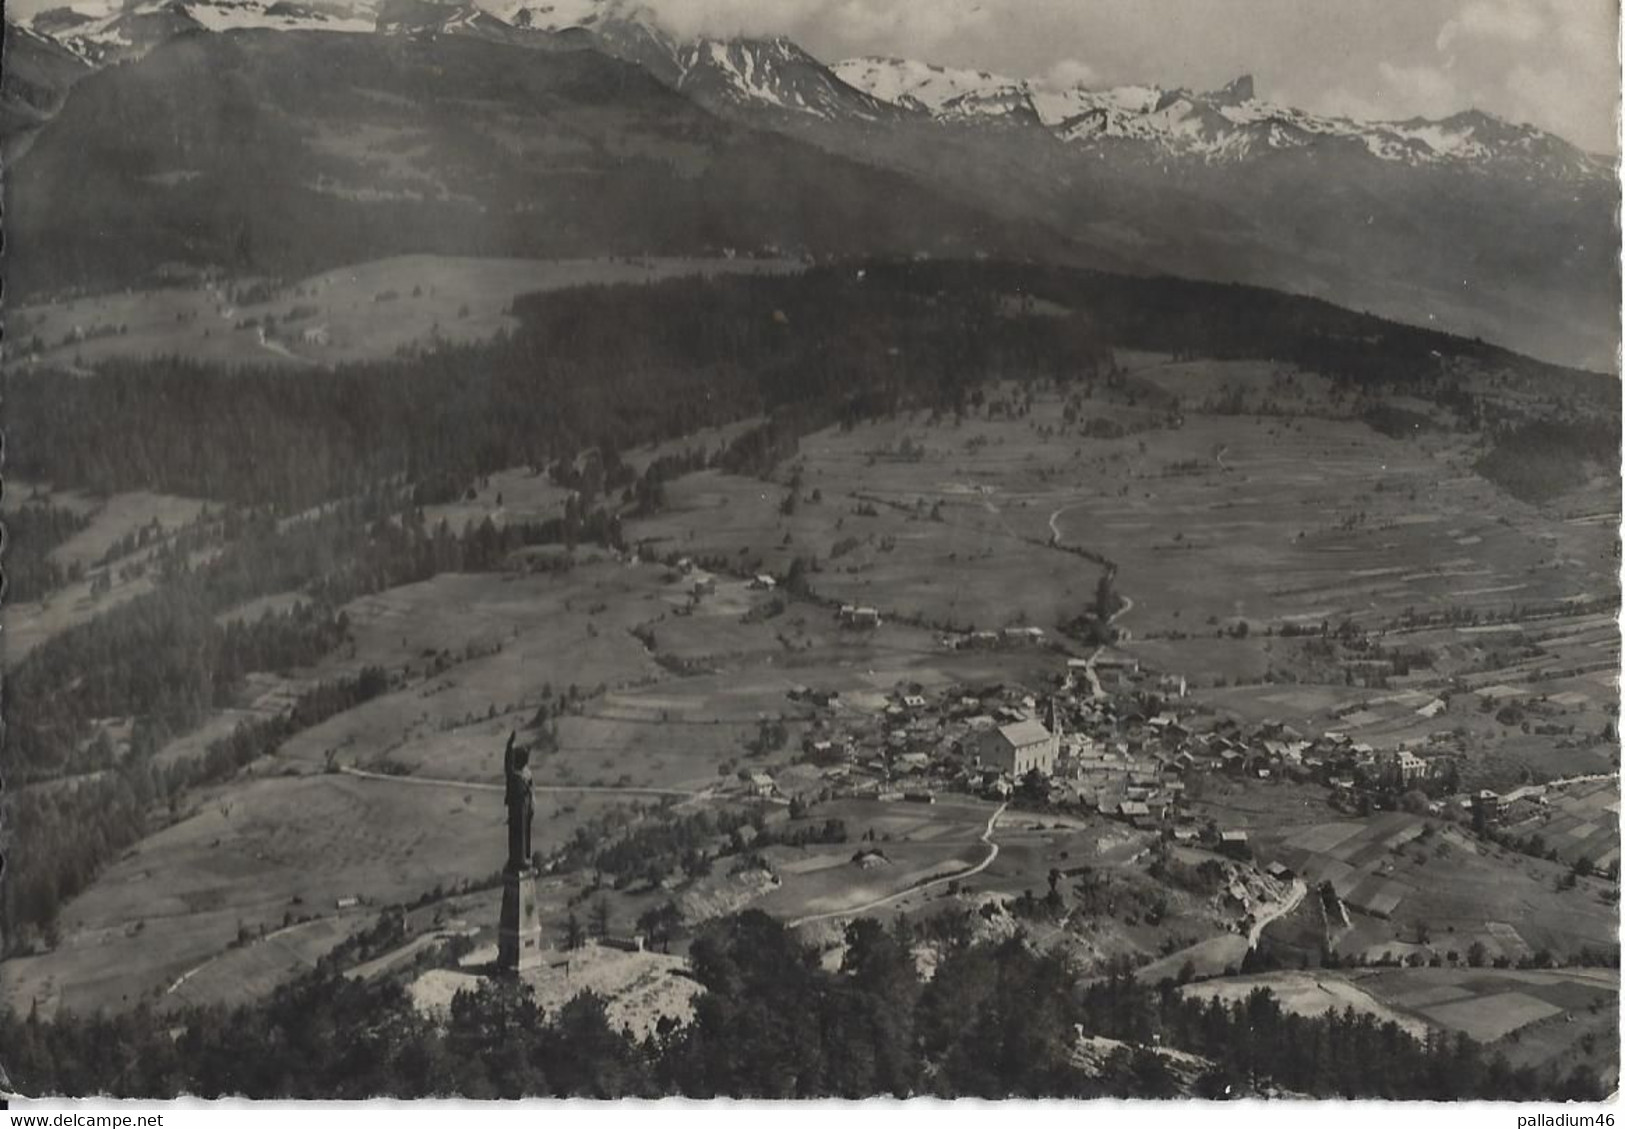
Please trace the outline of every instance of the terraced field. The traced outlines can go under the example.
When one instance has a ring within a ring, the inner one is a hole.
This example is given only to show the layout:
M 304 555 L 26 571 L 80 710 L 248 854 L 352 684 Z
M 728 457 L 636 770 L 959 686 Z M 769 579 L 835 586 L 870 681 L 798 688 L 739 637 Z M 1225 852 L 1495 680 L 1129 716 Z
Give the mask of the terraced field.
M 1549 849 L 1556 851 L 1561 859 L 1571 863 L 1583 859 L 1598 869 L 1605 869 L 1620 860 L 1619 813 L 1620 795 L 1618 778 L 1610 778 L 1550 789 L 1545 793 L 1542 809 L 1522 821 L 1508 825 L 1507 832 L 1520 836 L 1539 835 Z
M 1393 1022 L 1420 1039 L 1430 1029 L 1462 1034 L 1513 1053 L 1525 1039 L 1544 1048 L 1533 1059 L 1543 1063 L 1560 1056 L 1548 1053 L 1560 1045 L 1573 1055 L 1582 1031 L 1617 1014 L 1618 971 L 1589 969 L 1509 970 L 1454 967 L 1363 971 L 1276 972 L 1193 983 L 1180 991 L 1200 999 L 1241 1000 L 1258 987 L 1269 989 L 1287 1010 L 1309 1017 L 1349 1009 L 1374 1016 L 1379 1022 Z M 1595 1056 L 1604 1063 L 1610 1061 L 1606 1044 Z M 1618 1077 L 1617 1057 L 1608 1068 Z
M 1559 954 L 1575 954 L 1585 947 L 1605 948 L 1617 943 L 1615 914 L 1598 883 L 1583 882 L 1570 891 L 1557 889 L 1565 867 L 1493 849 L 1424 817 L 1390 811 L 1362 821 L 1335 821 L 1266 830 L 1254 836 L 1260 856 L 1282 861 L 1312 884 L 1330 883 L 1350 912 L 1350 926 L 1333 929 L 1328 941 L 1342 953 L 1403 959 L 1414 953 L 1462 958 L 1475 943 L 1483 946 L 1489 960 L 1501 956 L 1516 961 L 1544 949 Z

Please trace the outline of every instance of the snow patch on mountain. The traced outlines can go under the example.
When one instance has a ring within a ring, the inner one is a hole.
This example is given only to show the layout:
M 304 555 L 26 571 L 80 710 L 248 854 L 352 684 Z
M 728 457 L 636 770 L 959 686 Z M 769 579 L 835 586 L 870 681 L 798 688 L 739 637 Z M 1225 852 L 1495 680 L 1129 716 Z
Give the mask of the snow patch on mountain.
M 791 40 L 781 37 L 766 39 L 702 39 L 680 51 L 680 75 L 677 88 L 710 105 L 765 106 L 775 111 L 809 115 L 829 120 L 870 122 L 897 115 L 898 107 L 850 85 Z
M 1257 99 L 1252 76 L 1242 76 L 1218 90 L 1205 93 L 1138 85 L 1099 90 L 1081 88 L 1055 89 L 1032 81 L 893 58 L 861 57 L 835 64 L 832 70 L 849 84 L 881 100 L 946 121 L 1004 121 L 1023 108 L 1061 140 L 1087 147 L 1134 141 L 1151 158 L 1224 162 L 1243 160 L 1271 150 L 1303 149 L 1324 142 L 1345 142 L 1386 161 L 1423 165 L 1502 166 L 1513 163 L 1558 176 L 1612 176 L 1612 163 L 1582 151 L 1554 135 L 1472 110 L 1440 121 L 1370 122 L 1313 113 Z M 1114 144 L 1109 152 L 1121 157 L 1122 147 Z
M 1366 122 L 1309 112 L 1257 99 L 1253 78 L 1245 75 L 1212 92 L 1132 84 L 1098 91 L 890 57 L 858 57 L 827 66 L 785 37 L 675 40 L 644 0 L 464 0 L 448 5 L 425 0 L 70 0 L 70 5 L 39 12 L 28 26 L 94 65 L 138 56 L 164 40 L 188 31 L 226 32 L 243 29 L 479 34 L 506 41 L 527 41 L 532 32 L 579 35 L 595 47 L 639 66 L 710 107 L 809 116 L 833 122 L 872 123 L 913 117 L 961 125 L 1041 129 L 1078 149 L 1120 160 L 1239 162 L 1267 153 L 1337 143 L 1391 163 L 1513 169 L 1521 175 L 1572 178 L 1613 177 L 1613 161 L 1583 152 L 1557 136 L 1471 110 L 1439 121 Z
M 1036 113 L 1028 85 L 976 70 L 941 67 L 916 61 L 891 58 L 857 58 L 835 64 L 830 70 L 842 81 L 881 100 L 907 109 L 925 112 L 941 118 L 961 120 L 981 116 L 1000 116 L 1015 112 Z
M 544 30 L 557 31 L 589 26 L 599 20 L 611 6 L 602 0 L 547 0 L 543 3 L 523 2 L 500 11 L 499 14 L 507 23 Z
M 342 4 L 313 0 L 138 0 L 134 3 L 106 3 L 99 0 L 83 0 L 72 5 L 41 11 L 28 22 L 29 31 L 47 37 L 94 65 L 137 56 L 173 36 L 188 31 L 226 32 L 239 29 L 310 30 L 363 33 L 375 30 L 376 12 L 368 0 Z
M 370 5 L 355 5 L 346 10 L 324 10 L 317 6 L 286 0 L 273 0 L 269 3 L 252 0 L 187 0 L 185 7 L 190 16 L 208 30 L 217 32 L 240 28 L 298 29 L 359 33 L 374 31 L 376 16 Z

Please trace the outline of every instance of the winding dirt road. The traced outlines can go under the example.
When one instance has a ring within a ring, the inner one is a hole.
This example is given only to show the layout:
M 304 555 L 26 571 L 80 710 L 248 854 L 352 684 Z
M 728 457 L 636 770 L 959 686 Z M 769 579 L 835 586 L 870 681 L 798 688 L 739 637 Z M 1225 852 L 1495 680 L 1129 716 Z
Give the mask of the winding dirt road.
M 1273 921 L 1295 910 L 1307 894 L 1307 887 L 1301 878 L 1294 878 L 1291 890 L 1287 898 L 1282 901 L 1273 903 L 1260 913 L 1249 932 L 1248 945 L 1250 949 L 1257 949 L 1264 928 Z
M 838 918 L 855 917 L 885 906 L 910 895 L 922 892 L 940 885 L 969 878 L 981 873 L 999 856 L 999 845 L 991 840 L 997 823 L 1008 805 L 1002 804 L 991 815 L 979 840 L 990 848 L 987 856 L 979 863 L 964 870 L 937 878 L 861 905 L 840 910 L 805 916 L 787 922 L 788 928 L 795 928 L 805 924 Z

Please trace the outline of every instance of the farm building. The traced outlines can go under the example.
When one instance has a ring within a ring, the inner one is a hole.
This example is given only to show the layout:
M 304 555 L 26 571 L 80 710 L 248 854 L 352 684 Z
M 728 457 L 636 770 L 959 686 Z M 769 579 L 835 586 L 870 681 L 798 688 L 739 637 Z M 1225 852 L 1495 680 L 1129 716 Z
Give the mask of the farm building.
M 875 628 L 881 625 L 880 614 L 876 608 L 869 606 L 863 606 L 843 605 L 839 611 L 839 620 L 843 625 L 856 628 Z
M 1139 673 L 1139 660 L 1127 655 L 1102 653 L 1097 655 L 1094 661 L 1094 666 L 1097 671 L 1108 670 L 1122 670 L 1128 673 Z
M 1406 750 L 1397 750 L 1391 759 L 1391 771 L 1401 785 L 1407 785 L 1428 775 L 1429 769 L 1427 761 Z
M 1120 687 L 1139 673 L 1139 661 L 1128 656 L 1100 654 L 1094 660 L 1093 667 L 1096 677 L 1102 686 L 1111 687 Z
M 765 574 L 757 574 L 750 583 L 749 587 L 754 590 L 771 590 L 777 587 L 776 582 L 772 576 Z
M 1504 812 L 1505 805 L 1502 797 L 1490 789 L 1484 789 L 1475 794 L 1471 802 L 1475 815 L 1482 813 L 1482 817 L 1487 821 L 1498 820 Z
M 1013 777 L 1022 777 L 1035 768 L 1046 776 L 1053 773 L 1059 753 L 1059 737 L 1040 722 L 1029 719 L 997 727 L 989 732 L 981 741 L 980 756 L 983 763 Z
M 1518 787 L 1502 795 L 1501 799 L 1503 806 L 1509 806 L 1520 801 L 1529 800 L 1542 805 L 1546 804 L 1546 785 L 1532 784 Z

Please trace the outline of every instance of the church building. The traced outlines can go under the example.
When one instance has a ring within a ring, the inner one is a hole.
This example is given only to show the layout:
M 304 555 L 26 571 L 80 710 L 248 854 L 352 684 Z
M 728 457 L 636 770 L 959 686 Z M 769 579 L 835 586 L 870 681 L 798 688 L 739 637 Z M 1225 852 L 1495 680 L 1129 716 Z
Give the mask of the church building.
M 1052 728 L 1035 719 L 1027 719 L 993 729 L 982 738 L 979 750 L 980 760 L 985 767 L 995 769 L 1014 779 L 1019 779 L 1035 768 L 1045 776 L 1053 775 L 1060 752 L 1060 735 L 1052 702 L 1051 707 Z

